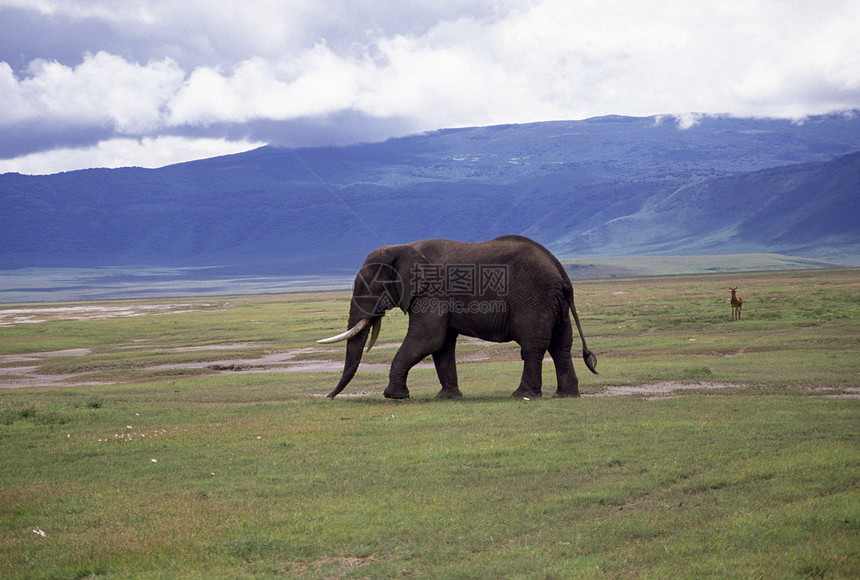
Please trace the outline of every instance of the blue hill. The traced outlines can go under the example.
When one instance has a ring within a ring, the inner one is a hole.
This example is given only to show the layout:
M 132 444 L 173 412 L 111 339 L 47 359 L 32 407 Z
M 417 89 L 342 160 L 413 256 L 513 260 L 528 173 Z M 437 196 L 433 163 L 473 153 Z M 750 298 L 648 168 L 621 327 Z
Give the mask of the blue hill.
M 681 130 L 673 119 L 608 117 L 587 120 L 445 130 L 373 144 L 293 150 L 266 147 L 245 153 L 148 170 L 137 168 L 78 171 L 46 176 L 1 175 L 0 182 L 0 269 L 35 267 L 219 267 L 223 273 L 338 274 L 354 272 L 370 248 L 435 236 L 476 242 L 506 233 L 522 233 L 542 242 L 562 256 L 775 252 L 822 258 L 856 259 L 860 252 L 858 226 L 860 115 L 815 117 L 800 124 L 777 120 L 704 117 L 693 127 Z

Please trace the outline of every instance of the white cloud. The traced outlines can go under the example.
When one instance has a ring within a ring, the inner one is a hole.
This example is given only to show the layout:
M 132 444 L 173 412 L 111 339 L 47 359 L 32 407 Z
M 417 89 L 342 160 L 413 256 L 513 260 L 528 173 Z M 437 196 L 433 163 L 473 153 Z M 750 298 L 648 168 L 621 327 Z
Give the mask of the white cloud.
M 36 109 L 33 105 L 24 95 L 20 85 L 15 77 L 11 68 L 6 62 L 0 62 L 0 125 L 7 124 L 16 123 L 35 116 L 36 114 Z
M 169 136 L 164 137 L 137 139 L 121 138 L 100 142 L 94 146 L 83 148 L 65 148 L 35 153 L 8 160 L 0 160 L 0 173 L 16 172 L 33 175 L 54 173 L 84 168 L 113 168 L 129 166 L 155 168 L 175 163 L 236 153 L 262 146 L 266 143 L 246 141 L 229 141 L 221 139 L 193 139 Z
M 172 60 L 167 59 L 142 65 L 130 63 L 115 55 L 100 52 L 94 55 L 85 55 L 82 63 L 74 68 L 56 62 L 39 59 L 31 63 L 27 77 L 19 81 L 9 78 L 7 65 L 0 63 L 0 82 L 21 105 L 17 107 L 4 107 L 0 113 L 0 125 L 13 123 L 29 117 L 47 121 L 77 125 L 111 123 L 119 133 L 140 134 L 162 127 L 163 106 L 172 98 L 185 75 Z
M 856 33 L 860 24 L 860 2 L 843 3 L 844 10 L 834 10 L 838 2 L 821 10 L 810 11 L 801 18 L 780 18 L 774 27 L 758 26 L 755 30 L 759 42 L 750 41 L 733 87 L 741 112 L 753 114 L 763 110 L 776 116 L 795 117 L 843 109 L 857 108 L 860 101 L 860 38 Z
M 221 122 L 240 122 L 265 119 L 285 120 L 324 115 L 351 109 L 360 91 L 361 77 L 368 72 L 362 63 L 336 57 L 325 44 L 321 43 L 285 64 L 275 64 L 257 56 L 239 63 L 231 72 L 225 73 L 217 69 L 202 67 L 195 70 L 170 102 L 169 124 L 173 126 L 192 125 L 205 125 Z

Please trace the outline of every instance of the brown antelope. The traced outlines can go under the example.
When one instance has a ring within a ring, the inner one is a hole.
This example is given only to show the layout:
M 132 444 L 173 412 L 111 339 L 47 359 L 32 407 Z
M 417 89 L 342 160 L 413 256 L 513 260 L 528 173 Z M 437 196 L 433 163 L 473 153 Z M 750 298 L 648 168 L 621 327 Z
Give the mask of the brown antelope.
M 731 300 L 730 300 L 732 308 L 732 320 L 740 320 L 741 316 L 741 312 L 743 300 L 736 294 L 737 288 L 729 288 L 731 292 Z

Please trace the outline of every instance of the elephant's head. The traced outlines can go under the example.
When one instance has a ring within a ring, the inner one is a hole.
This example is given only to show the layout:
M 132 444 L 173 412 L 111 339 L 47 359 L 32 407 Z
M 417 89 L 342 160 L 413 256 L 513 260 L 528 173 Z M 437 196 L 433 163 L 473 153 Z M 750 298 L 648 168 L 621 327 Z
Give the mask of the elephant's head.
M 407 313 L 414 297 L 412 282 L 415 265 L 428 262 L 421 253 L 410 245 L 385 246 L 373 251 L 366 259 L 355 279 L 348 321 L 348 330 L 341 334 L 317 342 L 325 344 L 347 340 L 347 349 L 343 373 L 338 385 L 328 395 L 331 399 L 341 392 L 353 378 L 361 360 L 363 350 L 369 334 L 371 334 L 367 350 L 371 349 L 378 337 L 382 318 L 387 310 L 398 307 Z

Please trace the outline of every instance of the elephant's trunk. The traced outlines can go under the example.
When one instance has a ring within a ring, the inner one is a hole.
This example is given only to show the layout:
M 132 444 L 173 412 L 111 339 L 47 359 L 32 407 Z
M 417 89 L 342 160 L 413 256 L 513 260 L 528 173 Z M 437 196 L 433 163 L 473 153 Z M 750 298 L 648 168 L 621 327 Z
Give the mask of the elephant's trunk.
M 369 328 L 365 327 L 355 335 L 348 339 L 344 367 L 341 378 L 337 385 L 327 396 L 330 398 L 334 398 L 347 386 L 354 376 L 358 368 L 361 361 L 363 349 L 368 337 L 369 332 Z
M 367 349 L 369 351 L 376 341 L 381 325 L 381 317 L 373 319 L 363 318 L 350 325 L 349 330 L 335 337 L 317 342 L 324 343 L 336 342 L 342 340 L 347 340 L 347 347 L 344 367 L 340 381 L 335 388 L 327 396 L 334 399 L 349 383 L 354 376 L 360 364 L 363 350 L 372 326 L 372 332 L 370 342 Z M 350 316 L 350 323 L 354 320 L 355 316 Z

